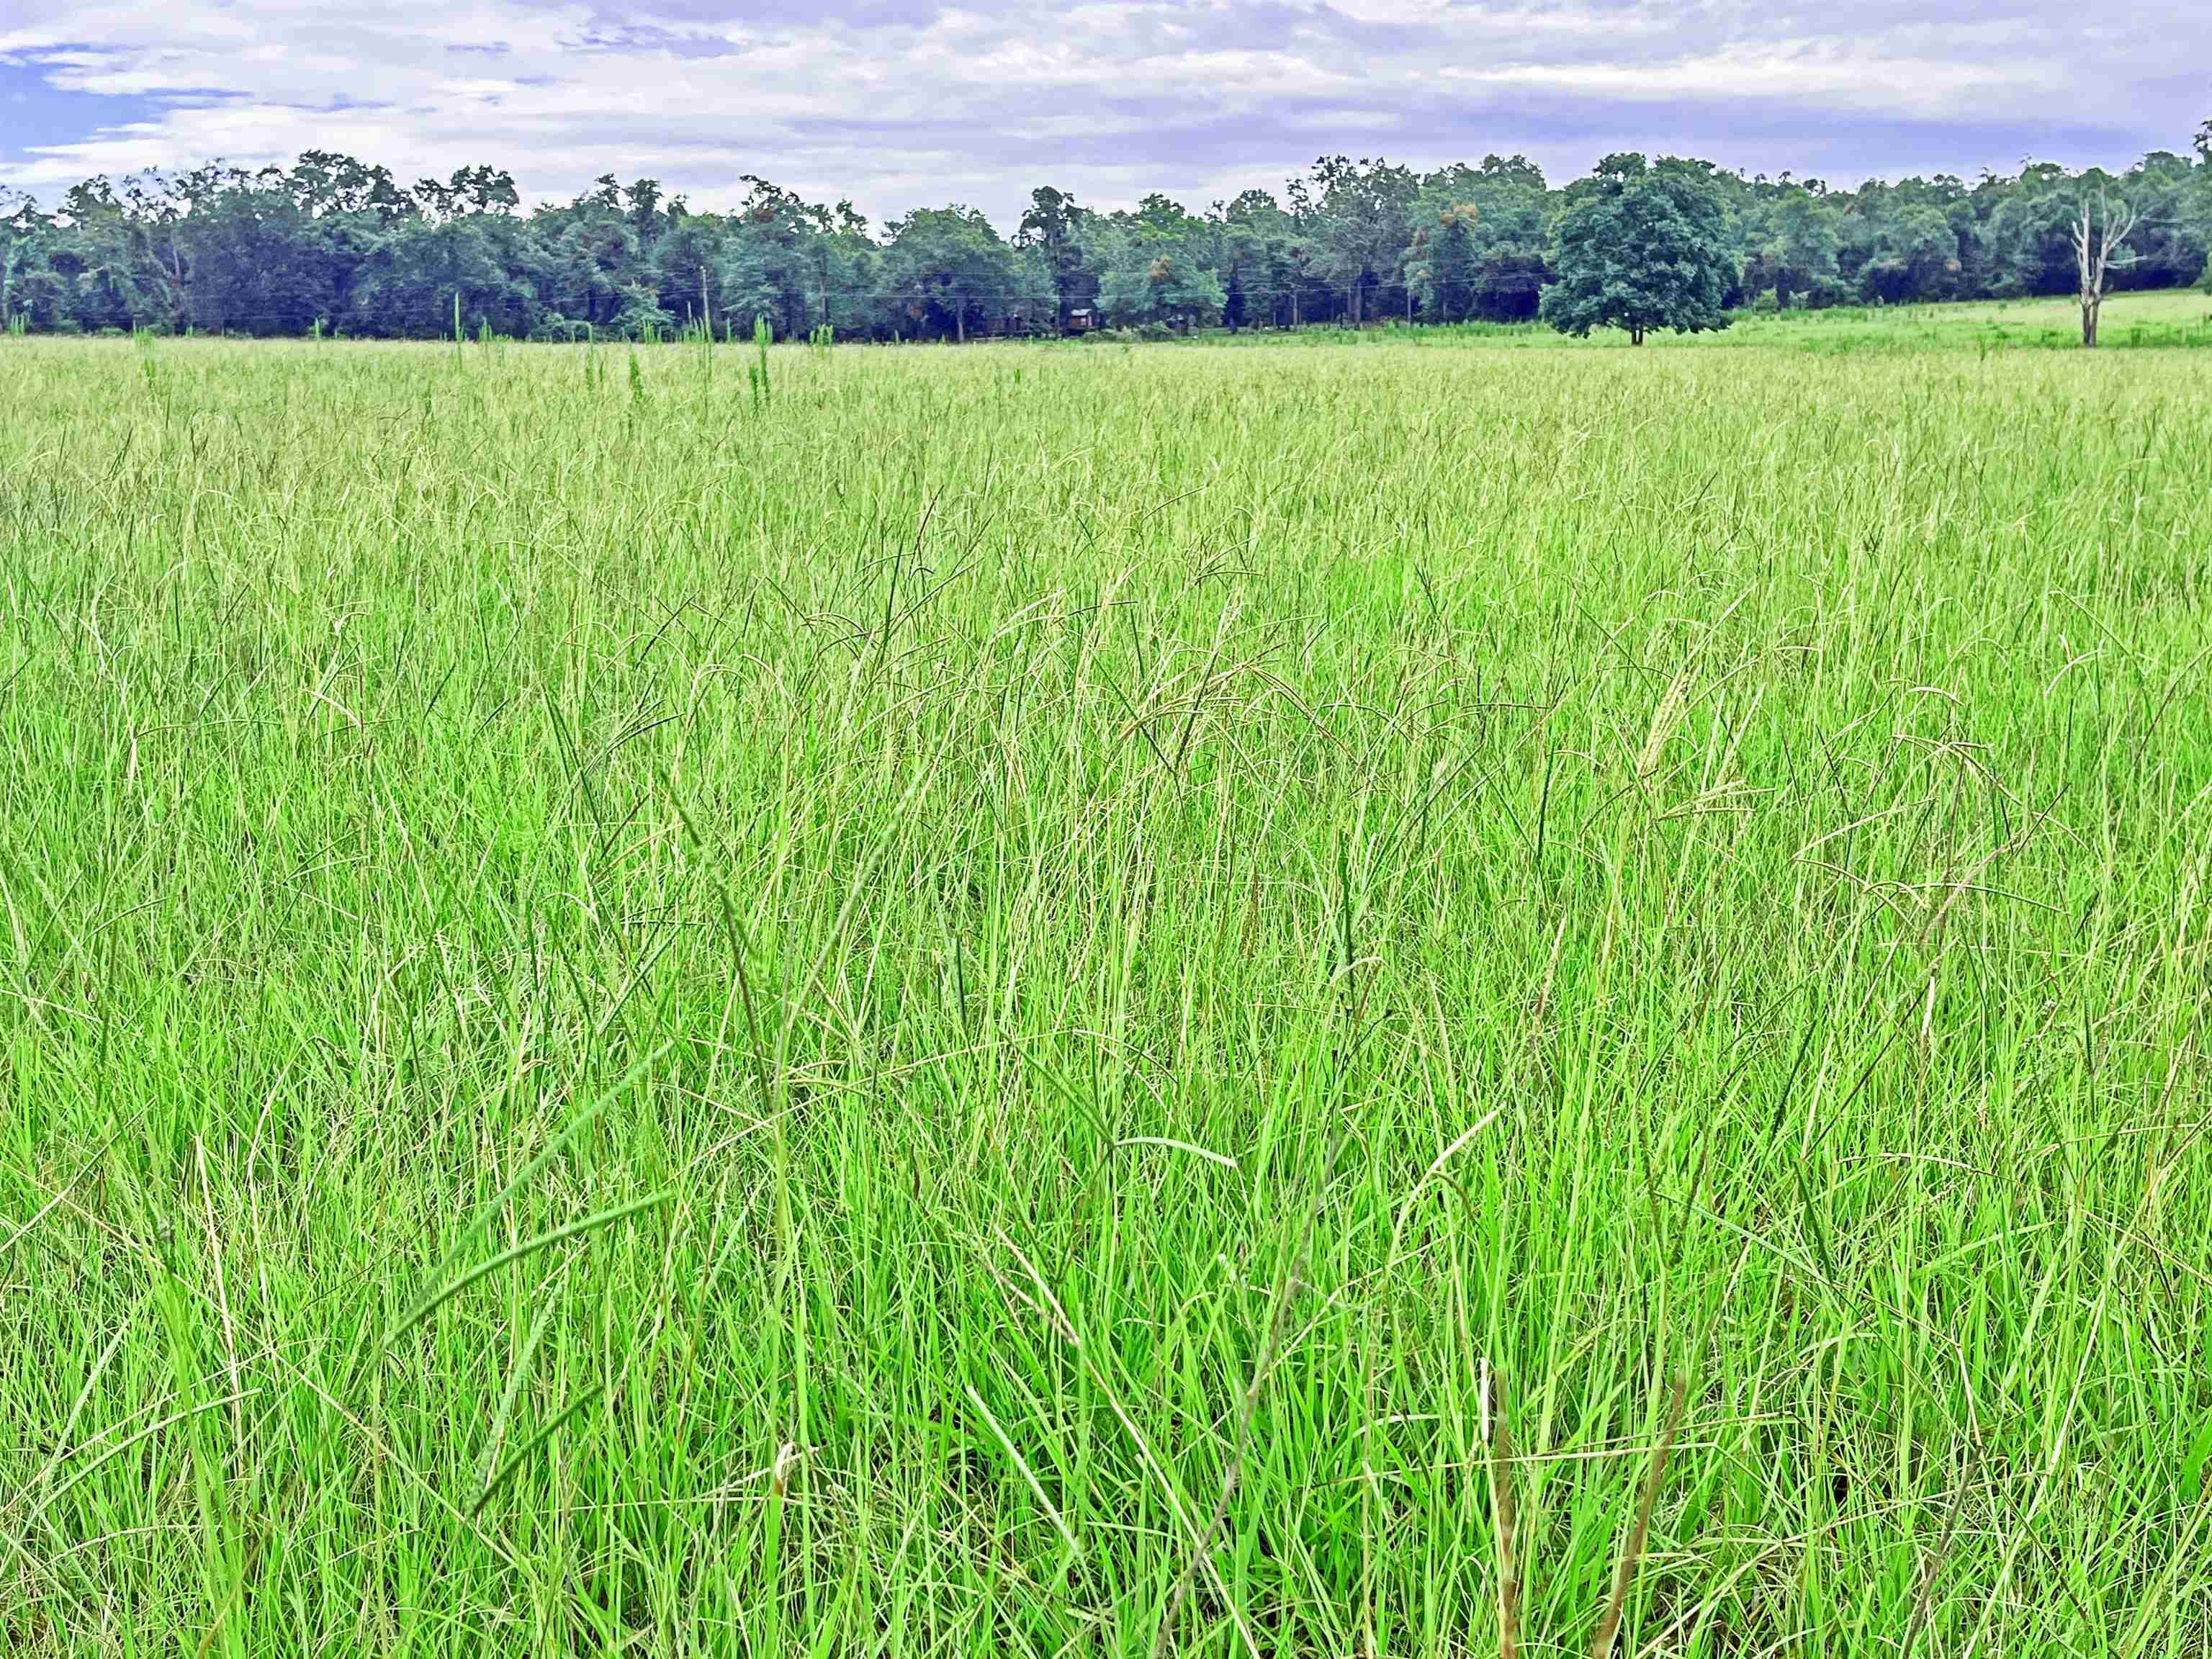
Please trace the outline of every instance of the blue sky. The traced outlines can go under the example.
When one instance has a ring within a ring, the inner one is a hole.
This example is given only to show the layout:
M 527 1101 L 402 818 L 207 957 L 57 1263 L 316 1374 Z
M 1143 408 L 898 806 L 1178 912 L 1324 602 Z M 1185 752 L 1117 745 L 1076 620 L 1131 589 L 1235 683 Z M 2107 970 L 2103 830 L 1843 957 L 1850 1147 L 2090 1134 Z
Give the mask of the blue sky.
M 827 0 L 809 7 L 704 0 L 595 5 L 520 0 L 8 0 L 0 15 L 0 182 L 46 194 L 81 176 L 222 159 L 253 166 L 322 146 L 387 163 L 404 179 L 483 161 L 511 167 L 531 198 L 568 195 L 603 172 L 655 176 L 706 207 L 740 196 L 739 174 L 759 172 L 813 198 L 848 196 L 872 217 L 958 199 L 1011 222 L 1031 184 L 1050 181 L 1103 207 L 1158 187 L 1198 205 L 1255 184 L 1272 187 L 1324 150 L 1384 155 L 1421 167 L 1519 150 L 1564 179 L 1616 148 L 1695 154 L 1748 169 L 1833 179 L 2013 167 L 2027 157 L 2121 166 L 2149 149 L 2185 149 L 2212 106 L 2212 6 L 2197 0 L 2129 0 L 2100 8 L 2069 0 L 1107 0 L 1058 7 L 983 0 L 945 8 L 897 0 Z

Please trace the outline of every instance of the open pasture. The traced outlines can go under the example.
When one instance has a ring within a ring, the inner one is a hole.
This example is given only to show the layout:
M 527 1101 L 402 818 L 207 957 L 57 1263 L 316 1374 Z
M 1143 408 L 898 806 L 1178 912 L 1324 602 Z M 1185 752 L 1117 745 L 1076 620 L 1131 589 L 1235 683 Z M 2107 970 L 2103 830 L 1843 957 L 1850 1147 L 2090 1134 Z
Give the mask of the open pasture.
M 2212 1637 L 2212 1175 L 2205 1017 L 2212 968 L 2212 398 L 2201 353 L 1981 353 L 1964 348 L 1832 358 L 1796 350 L 1011 347 L 750 351 L 0 340 L 0 1649 L 14 1654 L 1474 1654 L 2202 1656 Z

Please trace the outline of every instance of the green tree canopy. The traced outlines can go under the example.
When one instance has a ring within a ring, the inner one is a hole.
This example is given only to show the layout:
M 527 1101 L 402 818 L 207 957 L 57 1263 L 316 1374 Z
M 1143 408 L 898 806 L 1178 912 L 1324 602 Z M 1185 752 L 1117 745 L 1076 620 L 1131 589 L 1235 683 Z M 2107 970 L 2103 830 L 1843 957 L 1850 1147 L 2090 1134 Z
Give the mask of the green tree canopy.
M 1474 317 L 1499 321 L 1523 320 L 1535 316 L 1540 290 L 1551 274 L 1543 257 L 1549 198 L 1541 171 L 1521 155 L 1504 158 L 1491 154 L 1477 167 L 1457 163 L 1425 177 L 1413 207 L 1411 239 L 1405 253 L 1405 275 L 1425 319 L 1451 322 Z
M 957 205 L 918 210 L 887 226 L 891 234 L 884 269 L 911 332 L 965 338 L 970 329 L 988 327 L 993 320 L 1028 319 L 1054 305 L 1048 271 L 1041 257 L 1027 258 L 1004 240 L 981 210 Z
M 1821 195 L 1800 185 L 1787 185 L 1762 204 L 1754 248 L 1744 274 L 1745 287 L 1773 290 L 1777 309 L 1787 309 L 1794 295 L 1802 295 L 1810 302 L 1819 303 L 1832 295 L 1839 281 L 1838 261 L 1843 238 L 1842 214 Z
M 1409 221 L 1420 185 L 1412 171 L 1379 158 L 1356 161 L 1340 155 L 1318 158 L 1311 170 L 1311 184 L 1294 180 L 1291 189 L 1294 210 L 1310 237 L 1309 268 L 1344 295 L 1350 322 L 1358 324 L 1367 312 L 1369 295 L 1397 278 L 1407 241 Z
M 1017 233 L 1016 244 L 1039 251 L 1053 283 L 1059 322 L 1064 326 L 1075 309 L 1095 303 L 1100 279 L 1085 251 L 1086 228 L 1091 216 L 1080 207 L 1073 195 L 1048 185 L 1035 189 Z
M 744 331 L 762 315 L 785 337 L 830 323 L 841 337 L 951 338 L 1069 327 L 1078 309 L 1143 326 L 1287 326 L 1379 319 L 1517 321 L 1543 314 L 1567 329 L 1719 326 L 1722 310 L 1771 295 L 1774 304 L 1899 303 L 2075 290 L 2075 230 L 2084 199 L 2124 204 L 2133 221 L 2110 288 L 2175 288 L 2203 280 L 2212 246 L 2212 121 L 2186 149 L 2152 152 L 2120 173 L 2031 163 L 2013 173 L 1873 180 L 1848 191 L 1676 161 L 1610 156 L 1594 177 L 1555 191 L 1524 157 L 1491 155 L 1418 175 L 1386 162 L 1325 155 L 1277 193 L 1253 188 L 1200 212 L 1156 191 L 1125 211 L 1099 212 L 1051 185 L 1034 189 L 1009 240 L 979 211 L 936 208 L 896 220 L 880 235 L 846 203 L 828 207 L 750 174 L 698 212 L 655 179 L 606 173 L 574 198 L 529 204 L 511 173 L 481 163 L 403 187 L 387 169 L 333 150 L 309 149 L 288 167 L 204 167 L 89 179 L 40 199 L 0 194 L 0 320 L 38 331 L 210 330 L 441 337 L 454 327 L 553 340 L 621 328 L 661 333 L 706 319 Z
M 1638 154 L 1606 156 L 1592 176 L 1571 185 L 1556 226 L 1552 262 L 1559 279 L 1543 295 L 1540 315 L 1556 329 L 1577 336 L 1604 325 L 1626 330 L 1637 345 L 1655 328 L 1691 333 L 1728 326 L 1724 300 L 1736 276 L 1726 213 L 1708 165 L 1667 157 L 1652 165 Z

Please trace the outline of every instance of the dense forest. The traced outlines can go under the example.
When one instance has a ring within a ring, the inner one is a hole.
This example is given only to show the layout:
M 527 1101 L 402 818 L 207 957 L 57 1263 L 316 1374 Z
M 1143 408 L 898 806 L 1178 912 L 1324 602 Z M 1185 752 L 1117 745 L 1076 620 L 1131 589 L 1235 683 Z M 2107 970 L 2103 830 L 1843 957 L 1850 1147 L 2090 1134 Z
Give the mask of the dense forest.
M 622 185 L 611 174 L 574 200 L 524 211 L 511 173 L 481 165 L 404 187 L 384 167 L 317 150 L 285 169 L 224 167 L 86 180 L 49 205 L 0 190 L 0 322 L 15 331 L 194 331 L 270 335 L 669 337 L 700 325 L 749 332 L 761 317 L 780 335 L 953 339 L 1098 327 L 1146 331 L 1397 320 L 1443 322 L 1533 319 L 1553 270 L 1562 207 L 1574 198 L 1519 155 L 1421 173 L 1379 160 L 1324 157 L 1277 195 L 1255 188 L 1200 213 L 1156 193 L 1132 210 L 1094 211 L 1057 189 L 1040 186 L 1012 234 L 963 206 L 921 209 L 876 228 L 845 203 L 826 207 L 749 175 L 743 203 L 728 211 L 696 211 L 651 178 Z M 1815 180 L 1745 176 L 1694 161 L 1670 164 L 1717 207 L 1729 243 L 1727 307 L 1813 307 L 2072 293 L 2077 280 L 2070 228 L 2086 197 L 2125 200 L 2138 219 L 2112 286 L 2148 289 L 2212 281 L 2212 120 L 2197 132 L 2194 155 L 2155 152 L 2118 175 L 2039 164 L 1970 181 L 1947 175 L 1833 190 Z

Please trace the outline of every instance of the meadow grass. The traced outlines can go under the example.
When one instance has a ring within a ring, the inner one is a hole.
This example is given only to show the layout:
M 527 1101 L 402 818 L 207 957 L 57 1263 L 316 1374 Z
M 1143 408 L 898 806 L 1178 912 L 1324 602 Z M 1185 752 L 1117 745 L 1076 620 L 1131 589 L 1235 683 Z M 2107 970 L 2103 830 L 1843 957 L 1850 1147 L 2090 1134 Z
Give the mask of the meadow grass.
M 2212 398 L 2194 354 L 1925 351 L 1832 361 L 1799 351 L 1011 348 L 731 351 L 27 341 L 0 348 L 0 1647 L 11 1654 L 1470 1654 L 2192 1656 L 2212 1642 L 2212 1161 L 2207 1060 Z
M 2018 349 L 2037 350 L 2079 349 L 2081 313 L 2075 300 L 2062 296 L 1894 306 L 1838 306 L 1778 312 L 1754 307 L 1734 312 L 1728 328 L 1678 338 L 1654 334 L 1650 343 L 1708 349 L 1733 348 L 1789 349 L 1829 355 L 1959 349 L 1978 354 Z M 1474 322 L 1452 325 L 1377 324 L 1357 332 L 1338 327 L 1313 327 L 1287 335 L 1262 331 L 1231 337 L 1247 345 L 1278 344 L 1289 338 L 1320 347 L 1352 342 L 1462 348 L 1471 343 L 1575 350 L 1634 349 L 1626 331 L 1603 329 L 1582 340 L 1565 337 L 1541 323 Z M 2196 289 L 2115 292 L 2104 304 L 2100 349 L 2212 349 L 2212 295 Z

